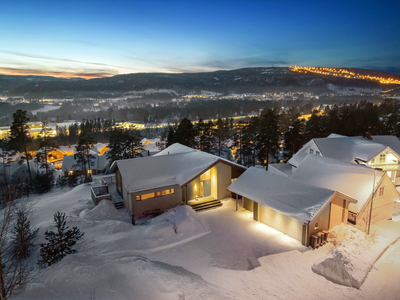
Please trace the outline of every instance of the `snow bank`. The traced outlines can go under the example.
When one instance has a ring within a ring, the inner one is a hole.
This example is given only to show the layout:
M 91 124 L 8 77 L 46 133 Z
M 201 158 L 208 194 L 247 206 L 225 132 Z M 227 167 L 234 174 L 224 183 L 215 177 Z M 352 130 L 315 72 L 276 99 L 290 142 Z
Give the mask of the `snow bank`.
M 375 234 L 367 235 L 349 225 L 341 225 L 333 228 L 330 234 L 328 241 L 333 248 L 333 252 L 326 257 L 319 260 L 312 266 L 312 270 L 316 273 L 323 276 L 332 282 L 359 289 L 363 283 L 368 273 L 371 269 L 380 251 L 380 247 L 376 247 L 377 241 Z
M 201 219 L 199 215 L 190 206 L 184 205 L 172 209 L 161 215 L 151 220 L 145 230 L 146 242 L 147 248 L 153 251 L 159 250 L 187 242 L 207 234 L 211 231 L 207 223 Z
M 125 220 L 126 218 L 126 214 L 119 212 L 114 206 L 113 202 L 109 200 L 102 200 L 99 204 L 92 209 L 87 209 L 83 211 L 79 214 L 79 217 L 85 220 L 92 220 L 90 221 L 99 220 L 105 220 L 109 219 L 118 220 Z

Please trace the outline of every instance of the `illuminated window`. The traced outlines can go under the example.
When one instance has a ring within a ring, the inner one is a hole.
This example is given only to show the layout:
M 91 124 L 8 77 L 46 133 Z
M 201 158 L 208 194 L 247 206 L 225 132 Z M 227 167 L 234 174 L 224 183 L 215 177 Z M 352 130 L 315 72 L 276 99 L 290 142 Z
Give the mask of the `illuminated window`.
M 310 154 L 313 154 L 313 149 L 310 149 Z
M 73 175 L 73 171 L 69 171 L 68 174 L 69 175 Z
M 149 199 L 150 198 L 155 198 L 155 193 L 153 192 L 154 193 L 149 193 L 141 195 L 141 200 Z
M 314 229 L 318 229 L 319 225 L 318 222 L 316 222 L 314 228 Z
M 140 196 L 138 194 L 136 197 L 136 201 L 140 201 Z
M 170 190 L 168 188 L 167 190 L 163 190 L 161 193 L 163 196 L 166 195 L 170 194 Z
M 386 159 L 386 154 L 380 154 L 379 162 L 381 163 L 385 163 Z
M 161 196 L 161 192 L 157 192 L 157 197 L 160 197 Z
M 174 190 L 173 187 L 170 191 L 171 194 L 174 194 Z
M 379 197 L 383 196 L 384 194 L 384 187 L 380 187 L 379 192 Z
M 207 170 L 207 171 L 203 173 L 200 177 L 200 180 L 206 180 L 211 178 L 210 175 L 210 170 Z
M 89 174 L 92 174 L 92 170 L 87 170 L 88 175 Z

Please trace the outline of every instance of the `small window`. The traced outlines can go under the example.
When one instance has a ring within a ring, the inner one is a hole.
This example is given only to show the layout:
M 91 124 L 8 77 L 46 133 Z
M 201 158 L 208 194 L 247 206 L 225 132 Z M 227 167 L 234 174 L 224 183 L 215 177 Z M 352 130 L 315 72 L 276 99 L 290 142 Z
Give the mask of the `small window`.
M 160 197 L 161 196 L 161 192 L 157 192 L 157 197 Z
M 317 221 L 314 226 L 314 228 L 315 230 L 319 228 L 319 225 Z
M 141 195 L 141 200 L 149 199 L 150 198 L 155 198 L 155 193 L 153 192 L 154 193 L 149 193 Z
M 318 151 L 316 151 L 316 155 L 320 155 L 320 152 Z
M 74 172 L 73 171 L 69 171 L 68 174 L 69 175 L 73 175 Z
M 174 194 L 174 190 L 173 187 L 170 191 L 171 194 Z
M 380 154 L 379 162 L 381 163 L 385 163 L 386 161 L 386 154 Z
M 310 149 L 310 154 L 313 154 L 314 151 L 312 150 L 314 149 Z
M 396 176 L 397 178 L 400 177 L 400 170 L 396 171 Z
M 379 192 L 379 197 L 382 197 L 384 194 L 384 187 L 380 187 Z
M 375 162 L 375 158 L 372 158 L 370 162 L 372 164 L 376 163 Z
M 138 194 L 136 197 L 136 201 L 140 201 L 140 196 Z

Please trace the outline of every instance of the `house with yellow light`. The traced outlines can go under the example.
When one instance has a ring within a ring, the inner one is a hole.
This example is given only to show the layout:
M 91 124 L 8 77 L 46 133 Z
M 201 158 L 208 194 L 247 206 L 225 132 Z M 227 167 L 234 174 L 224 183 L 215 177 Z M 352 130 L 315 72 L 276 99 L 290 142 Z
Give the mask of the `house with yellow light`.
M 316 234 L 324 230 L 328 231 L 335 226 L 343 223 L 347 223 L 349 204 L 357 204 L 357 200 L 347 195 L 333 189 L 329 189 L 305 183 L 296 179 L 254 167 L 250 167 L 236 180 L 227 189 L 236 195 L 237 202 L 240 195 L 242 199 L 242 204 L 245 209 L 252 212 L 254 220 L 261 222 L 290 236 L 296 239 L 306 246 L 310 245 L 311 236 Z
M 109 168 L 109 162 L 106 156 L 102 155 L 99 155 L 95 153 L 90 153 L 90 171 L 86 165 L 87 173 L 91 175 L 96 175 L 100 173 L 106 173 Z M 62 162 L 62 171 L 65 176 L 70 175 L 81 175 L 83 171 L 82 165 L 78 163 L 78 158 L 76 154 L 72 155 L 64 156 Z
M 154 210 L 163 210 L 183 204 L 188 204 L 196 208 L 198 204 L 207 207 L 222 205 L 219 200 L 232 196 L 227 188 L 233 180 L 237 178 L 244 172 L 246 168 L 228 160 L 175 143 L 154 156 L 115 161 L 109 169 L 115 173 L 117 191 L 121 196 L 126 208 L 131 211 L 134 217 L 140 216 Z
M 372 140 L 361 137 L 350 137 L 333 134 L 326 138 L 315 138 L 306 143 L 288 162 L 293 168 L 297 168 L 303 159 L 308 155 L 315 155 L 334 159 L 351 163 L 365 165 L 372 168 L 380 169 L 387 172 L 387 174 L 396 185 L 400 185 L 400 152 L 400 141 L 394 136 L 374 136 Z
M 334 159 L 313 155 L 307 155 L 295 170 L 291 178 L 301 181 L 307 184 L 337 191 L 352 198 L 357 200 L 357 203 L 350 203 L 348 210 L 348 221 L 361 229 L 365 229 L 365 227 L 369 222 L 374 223 L 392 218 L 393 210 L 395 201 L 400 200 L 400 196 L 388 173 L 387 172 L 371 168 L 365 165 L 360 165 Z

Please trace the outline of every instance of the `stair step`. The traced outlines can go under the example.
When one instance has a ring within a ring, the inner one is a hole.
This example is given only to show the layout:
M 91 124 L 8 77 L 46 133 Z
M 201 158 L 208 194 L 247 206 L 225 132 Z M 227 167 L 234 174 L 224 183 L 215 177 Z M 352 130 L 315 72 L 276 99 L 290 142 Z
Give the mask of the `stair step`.
M 210 204 L 217 203 L 222 203 L 218 200 L 212 200 L 210 201 L 199 203 L 189 205 L 194 209 L 197 207 L 199 207 Z
M 216 202 L 218 203 L 205 203 L 204 205 L 196 207 L 197 208 L 193 208 L 196 212 L 208 209 L 213 208 L 219 207 L 223 205 L 221 202 Z
M 201 207 L 197 209 L 195 209 L 196 212 L 200 212 L 206 210 L 212 209 L 215 208 L 220 207 L 223 205 L 221 204 L 217 204 L 208 206 L 204 207 Z
M 125 208 L 125 206 L 123 202 L 119 202 L 115 203 L 114 201 L 114 205 L 116 209 L 120 209 Z

